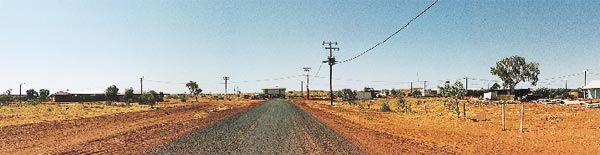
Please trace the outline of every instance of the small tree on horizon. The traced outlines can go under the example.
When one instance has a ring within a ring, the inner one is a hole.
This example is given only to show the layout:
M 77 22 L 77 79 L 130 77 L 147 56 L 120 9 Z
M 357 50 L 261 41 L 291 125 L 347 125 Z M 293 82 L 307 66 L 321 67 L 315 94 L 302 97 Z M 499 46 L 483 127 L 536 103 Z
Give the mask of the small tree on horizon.
M 124 94 L 123 99 L 126 103 L 128 105 L 130 105 L 131 101 L 132 102 L 134 94 L 134 92 L 133 88 L 130 88 L 126 89 Z
M 41 100 L 39 101 L 46 101 L 50 93 L 51 92 L 47 89 L 40 89 L 39 92 L 39 97 L 37 97 Z
M 490 90 L 497 90 L 501 88 L 501 87 L 498 83 L 494 83 L 490 88 Z
M 119 89 L 114 85 L 112 85 L 108 87 L 105 91 L 105 93 L 107 101 L 111 102 L 114 101 L 118 101 L 118 93 Z
M 531 82 L 531 85 L 535 86 L 538 81 L 538 76 L 540 73 L 539 64 L 534 62 L 526 63 L 525 58 L 517 55 L 513 55 L 515 56 L 506 57 L 496 62 L 496 66 L 490 68 L 490 73 L 493 75 L 497 75 L 503 82 L 503 86 L 510 89 L 510 92 L 513 92 L 515 87 L 518 83 L 527 81 Z
M 198 97 L 197 97 L 202 91 L 202 89 L 200 89 L 197 83 L 193 81 L 188 81 L 190 82 L 186 83 L 186 87 L 190 90 L 190 95 L 193 95 L 195 97 L 196 101 L 198 101 Z
M 38 98 L 39 95 L 38 92 L 37 93 L 34 89 L 30 89 L 26 91 L 26 99 L 28 100 L 32 100 Z

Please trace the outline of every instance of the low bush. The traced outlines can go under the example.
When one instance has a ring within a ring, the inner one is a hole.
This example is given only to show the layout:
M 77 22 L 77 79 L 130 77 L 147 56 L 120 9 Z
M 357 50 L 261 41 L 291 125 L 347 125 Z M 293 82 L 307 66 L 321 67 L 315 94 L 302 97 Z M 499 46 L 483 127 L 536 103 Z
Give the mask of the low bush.
M 382 102 L 380 110 L 383 112 L 390 112 L 391 110 L 389 106 L 388 101 L 383 101 L 385 102 Z
M 407 102 L 403 97 L 399 97 L 397 105 L 398 107 L 398 111 L 404 113 L 411 113 L 412 111 L 412 109 L 410 103 Z

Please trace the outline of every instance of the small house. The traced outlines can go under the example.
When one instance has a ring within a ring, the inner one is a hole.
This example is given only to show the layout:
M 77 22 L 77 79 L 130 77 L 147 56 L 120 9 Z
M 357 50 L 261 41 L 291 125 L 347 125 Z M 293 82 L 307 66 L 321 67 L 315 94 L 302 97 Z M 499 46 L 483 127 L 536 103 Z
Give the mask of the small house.
M 586 92 L 586 97 L 592 99 L 600 99 L 600 81 L 592 81 L 583 88 Z

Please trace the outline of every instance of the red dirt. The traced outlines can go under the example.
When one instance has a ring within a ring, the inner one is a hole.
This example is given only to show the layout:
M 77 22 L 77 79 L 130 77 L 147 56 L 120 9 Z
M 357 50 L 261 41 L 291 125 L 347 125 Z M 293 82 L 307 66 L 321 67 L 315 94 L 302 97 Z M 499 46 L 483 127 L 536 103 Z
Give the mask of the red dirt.
M 207 127 L 222 119 L 247 110 L 254 106 L 258 105 L 258 102 L 236 106 L 224 110 L 215 105 L 203 103 L 184 106 L 171 107 L 149 111 L 125 113 L 72 120 L 46 122 L 12 126 L 0 127 L 0 151 L 6 154 L 86 154 L 94 153 L 111 154 L 141 154 L 175 139 L 176 138 L 196 130 Z
M 372 154 L 451 154 L 457 154 L 456 152 L 457 148 L 453 148 L 441 146 L 431 143 L 429 143 L 406 137 L 403 137 L 383 132 L 370 129 L 346 119 L 308 106 L 304 101 L 295 101 L 295 103 L 304 110 L 310 113 L 320 121 L 336 131 L 356 145 L 365 152 Z

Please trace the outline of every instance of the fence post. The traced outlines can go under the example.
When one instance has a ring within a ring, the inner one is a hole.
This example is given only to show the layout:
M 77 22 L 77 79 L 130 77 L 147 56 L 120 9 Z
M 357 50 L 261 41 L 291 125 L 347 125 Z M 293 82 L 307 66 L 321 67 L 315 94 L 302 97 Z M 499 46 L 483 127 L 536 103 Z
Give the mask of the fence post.
M 468 101 L 466 102 L 464 102 L 463 105 L 463 116 L 466 120 L 466 103 L 470 102 Z
M 524 114 L 525 116 L 524 109 L 524 105 L 522 102 L 520 112 L 520 132 L 523 133 L 524 131 Z
M 505 117 L 505 104 L 503 101 L 501 107 L 502 127 L 502 131 L 505 131 L 506 130 Z

